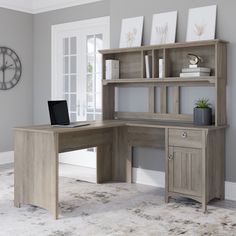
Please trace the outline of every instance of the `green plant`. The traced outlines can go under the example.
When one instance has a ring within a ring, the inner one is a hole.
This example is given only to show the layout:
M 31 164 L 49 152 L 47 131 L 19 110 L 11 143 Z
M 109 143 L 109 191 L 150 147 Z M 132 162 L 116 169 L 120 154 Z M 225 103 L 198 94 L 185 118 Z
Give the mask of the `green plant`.
M 195 107 L 198 108 L 210 108 L 211 104 L 209 101 L 209 99 L 205 98 L 200 98 L 202 99 L 198 99 L 195 104 Z

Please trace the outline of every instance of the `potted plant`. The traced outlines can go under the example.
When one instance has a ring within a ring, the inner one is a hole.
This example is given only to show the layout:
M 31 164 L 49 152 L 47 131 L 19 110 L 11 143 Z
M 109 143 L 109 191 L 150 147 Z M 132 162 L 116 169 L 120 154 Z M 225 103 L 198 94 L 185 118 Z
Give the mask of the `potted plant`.
M 195 104 L 194 113 L 194 124 L 197 125 L 212 125 L 212 113 L 211 104 L 209 103 L 209 99 L 203 98 L 200 99 L 199 98 Z

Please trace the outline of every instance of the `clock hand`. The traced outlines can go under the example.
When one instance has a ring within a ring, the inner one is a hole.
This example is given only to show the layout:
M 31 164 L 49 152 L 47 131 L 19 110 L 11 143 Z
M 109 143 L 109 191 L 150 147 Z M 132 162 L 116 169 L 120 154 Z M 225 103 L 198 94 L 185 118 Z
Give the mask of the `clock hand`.
M 13 64 L 12 64 L 8 66 L 5 65 L 4 71 L 5 70 L 13 66 Z

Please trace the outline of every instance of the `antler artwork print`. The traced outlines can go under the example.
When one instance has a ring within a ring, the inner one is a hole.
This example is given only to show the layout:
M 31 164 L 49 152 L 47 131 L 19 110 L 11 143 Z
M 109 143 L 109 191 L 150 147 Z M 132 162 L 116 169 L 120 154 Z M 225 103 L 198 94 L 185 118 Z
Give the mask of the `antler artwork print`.
M 133 47 L 132 46 L 135 40 L 135 37 L 137 33 L 137 29 L 135 28 L 134 27 L 133 31 L 129 31 L 127 34 L 127 44 L 129 47 Z
M 161 44 L 166 43 L 168 35 L 168 31 L 169 31 L 168 27 L 168 23 L 167 22 L 164 26 L 160 26 L 156 27 L 156 32 L 159 36 L 160 34 L 160 42 Z
M 204 23 L 200 24 L 194 24 L 195 28 L 194 30 L 195 34 L 199 37 L 199 40 L 204 33 L 205 33 L 205 30 L 206 24 L 202 24 Z

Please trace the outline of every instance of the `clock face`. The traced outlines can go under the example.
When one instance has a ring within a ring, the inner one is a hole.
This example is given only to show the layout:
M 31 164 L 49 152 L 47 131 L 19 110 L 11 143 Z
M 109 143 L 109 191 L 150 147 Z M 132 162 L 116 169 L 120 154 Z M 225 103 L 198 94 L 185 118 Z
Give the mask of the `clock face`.
M 6 47 L 0 47 L 0 90 L 7 90 L 13 88 L 19 81 L 21 76 L 22 70 L 22 68 L 20 60 L 16 53 L 12 50 Z

